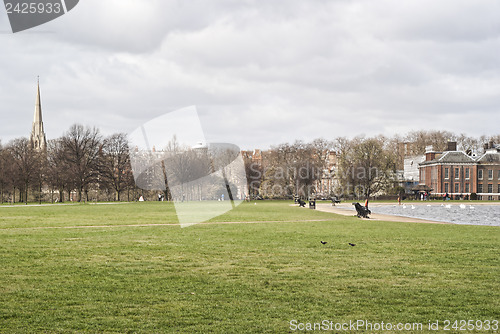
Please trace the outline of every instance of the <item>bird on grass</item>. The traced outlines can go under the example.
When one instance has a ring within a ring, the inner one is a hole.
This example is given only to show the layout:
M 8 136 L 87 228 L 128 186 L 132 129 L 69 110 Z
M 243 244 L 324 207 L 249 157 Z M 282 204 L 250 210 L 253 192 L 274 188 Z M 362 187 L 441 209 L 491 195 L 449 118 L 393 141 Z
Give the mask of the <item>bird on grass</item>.
M 356 247 L 356 244 L 350 243 L 349 244 L 349 245 L 354 247 L 355 245 Z
M 324 241 L 320 241 L 322 245 L 323 244 L 324 245 L 328 243 Z

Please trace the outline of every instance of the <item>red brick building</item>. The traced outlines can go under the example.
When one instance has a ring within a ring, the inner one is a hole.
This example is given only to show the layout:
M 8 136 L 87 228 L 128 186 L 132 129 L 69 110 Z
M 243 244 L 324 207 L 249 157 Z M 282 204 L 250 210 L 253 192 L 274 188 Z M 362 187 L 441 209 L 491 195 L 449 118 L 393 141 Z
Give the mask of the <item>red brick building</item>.
M 477 159 L 477 193 L 481 198 L 479 199 L 490 200 L 500 200 L 500 146 L 495 146 L 491 141 L 486 148 L 485 146 L 485 153 Z
M 495 146 L 491 141 L 485 148 L 485 153 L 479 156 L 471 155 L 461 151 L 457 151 L 456 142 L 449 142 L 446 152 L 435 152 L 429 147 L 426 153 L 426 160 L 419 164 L 420 181 L 420 185 L 425 185 L 433 189 L 432 194 L 441 196 L 447 194 L 455 197 L 469 195 L 476 192 L 478 199 L 500 200 L 500 147 Z

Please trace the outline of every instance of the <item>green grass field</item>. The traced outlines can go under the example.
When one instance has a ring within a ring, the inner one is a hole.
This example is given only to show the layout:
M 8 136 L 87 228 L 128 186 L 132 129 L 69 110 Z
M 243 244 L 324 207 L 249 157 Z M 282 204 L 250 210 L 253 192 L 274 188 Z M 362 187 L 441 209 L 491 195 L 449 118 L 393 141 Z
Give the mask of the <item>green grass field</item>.
M 0 208 L 0 333 L 15 333 L 293 333 L 289 322 L 312 323 L 327 320 L 339 323 L 360 320 L 376 323 L 423 323 L 423 330 L 402 331 L 406 333 L 437 332 L 427 330 L 428 322 L 439 321 L 441 330 L 445 320 L 500 320 L 500 231 L 498 227 L 401 223 L 366 221 L 290 206 L 288 202 L 271 202 L 243 203 L 236 209 L 207 223 L 182 229 L 174 225 L 176 218 L 172 204 L 153 202 L 107 205 L 70 205 L 10 207 Z M 358 330 L 357 332 L 397 332 L 393 331 Z M 477 333 L 499 333 L 491 329 Z M 474 331 L 450 331 L 445 333 Z

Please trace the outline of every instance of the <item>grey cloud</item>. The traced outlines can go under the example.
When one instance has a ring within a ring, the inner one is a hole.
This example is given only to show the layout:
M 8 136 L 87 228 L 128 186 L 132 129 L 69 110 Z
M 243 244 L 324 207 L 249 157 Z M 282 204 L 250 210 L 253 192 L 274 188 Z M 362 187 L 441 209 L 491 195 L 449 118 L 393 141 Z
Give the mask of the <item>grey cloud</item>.
M 0 138 L 28 135 L 33 109 L 36 75 L 41 74 L 45 124 L 49 138 L 55 138 L 74 122 L 96 125 L 105 132 L 128 131 L 163 113 L 191 105 L 197 105 L 205 128 L 212 141 L 233 142 L 243 147 L 264 146 L 297 139 L 330 138 L 360 134 L 391 134 L 414 129 L 435 127 L 475 135 L 497 133 L 499 96 L 500 77 L 497 56 L 500 48 L 497 3 L 485 0 L 474 2 L 452 2 L 408 1 L 404 5 L 397 1 L 287 1 L 285 7 L 282 2 L 242 1 L 151 1 L 85 0 L 66 15 L 29 33 L 0 34 L 3 49 L 0 58 L 0 113 L 8 123 L 0 122 Z M 472 113 L 491 121 L 469 120 Z M 462 21 L 471 31 L 466 34 L 463 28 L 455 29 Z M 0 13 L 0 25 L 5 24 Z

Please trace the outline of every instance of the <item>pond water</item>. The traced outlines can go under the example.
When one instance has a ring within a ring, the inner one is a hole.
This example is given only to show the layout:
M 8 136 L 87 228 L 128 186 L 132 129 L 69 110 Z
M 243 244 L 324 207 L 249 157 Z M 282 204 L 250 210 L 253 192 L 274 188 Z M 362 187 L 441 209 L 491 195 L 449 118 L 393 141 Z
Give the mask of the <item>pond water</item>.
M 460 224 L 475 225 L 500 226 L 500 206 L 492 205 L 475 205 L 471 201 L 466 203 L 457 203 L 451 204 L 447 203 L 440 205 L 432 204 L 434 205 L 415 205 L 409 204 L 401 205 L 379 206 L 371 206 L 370 210 L 375 213 L 404 216 L 409 217 Z

